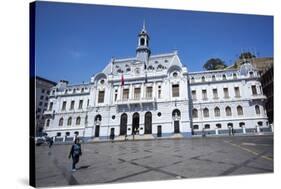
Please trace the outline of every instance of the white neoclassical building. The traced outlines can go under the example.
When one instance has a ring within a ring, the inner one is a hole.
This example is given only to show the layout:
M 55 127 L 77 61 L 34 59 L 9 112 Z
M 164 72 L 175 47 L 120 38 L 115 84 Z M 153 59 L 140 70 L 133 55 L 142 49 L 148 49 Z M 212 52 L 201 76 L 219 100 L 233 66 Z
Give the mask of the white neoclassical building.
M 72 140 L 77 135 L 86 139 L 94 139 L 105 140 L 112 136 L 123 138 L 132 136 L 137 137 L 155 138 L 164 136 L 169 137 L 178 136 L 187 137 L 204 133 L 209 134 L 227 134 L 231 130 L 238 133 L 261 132 L 267 130 L 268 124 L 264 104 L 265 96 L 263 95 L 258 73 L 249 62 L 245 62 L 239 70 L 222 70 L 199 72 L 189 72 L 181 62 L 177 52 L 162 54 L 152 55 L 149 46 L 150 39 L 144 25 L 138 36 L 138 44 L 135 57 L 123 59 L 112 59 L 102 71 L 92 76 L 89 83 L 77 85 L 69 85 L 67 81 L 61 81 L 53 88 L 49 98 L 48 108 L 45 112 L 45 132 L 50 136 L 63 141 Z

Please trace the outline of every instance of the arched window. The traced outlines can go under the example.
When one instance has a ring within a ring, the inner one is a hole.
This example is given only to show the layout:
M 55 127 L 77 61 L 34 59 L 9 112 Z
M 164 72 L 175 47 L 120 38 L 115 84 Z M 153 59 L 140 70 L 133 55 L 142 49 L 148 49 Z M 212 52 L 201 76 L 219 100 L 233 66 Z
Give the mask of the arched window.
M 249 72 L 250 77 L 253 77 L 254 75 L 254 73 L 253 72 Z
M 204 117 L 209 117 L 209 112 L 208 108 L 204 108 L 203 113 Z
M 212 76 L 212 81 L 215 81 L 216 79 L 215 75 Z
M 102 116 L 99 114 L 95 116 L 95 121 L 101 121 L 102 120 Z
M 140 40 L 140 44 L 142 47 L 145 43 L 145 40 L 146 39 L 142 38 Z
M 70 126 L 72 123 L 72 117 L 69 117 L 67 121 L 67 125 Z
M 202 76 L 201 81 L 204 82 L 205 82 L 205 78 L 206 77 Z
M 216 127 L 219 129 L 221 128 L 221 124 L 219 123 L 215 125 L 217 126 Z
M 59 137 L 61 136 L 61 133 L 59 131 L 56 136 Z
M 235 72 L 233 75 L 233 79 L 237 79 L 237 74 Z
M 77 117 L 76 120 L 76 125 L 80 125 L 81 118 L 79 117 Z
M 208 124 L 207 124 L 203 127 L 206 129 L 210 129 L 210 125 Z
M 196 130 L 200 129 L 199 128 L 199 126 L 197 125 L 193 125 L 193 129 Z
M 220 110 L 217 106 L 214 110 L 215 114 L 215 117 L 219 117 L 220 115 Z
M 260 114 L 260 109 L 259 105 L 256 105 L 255 108 L 256 114 L 260 115 L 258 114 Z
M 226 110 L 226 116 L 231 116 L 232 115 L 231 108 L 230 107 L 226 107 L 225 112 Z
M 59 122 L 59 126 L 63 126 L 63 118 L 60 118 Z
M 174 117 L 180 117 L 181 115 L 180 111 L 178 109 L 174 109 L 176 110 L 173 110 L 172 115 Z
M 225 79 L 226 81 L 226 75 L 224 73 L 222 77 L 224 81 Z
M 192 117 L 194 118 L 198 118 L 198 110 L 197 109 L 193 109 L 192 112 Z
M 70 136 L 70 132 L 66 132 L 65 135 L 66 136 Z
M 239 125 L 239 127 L 243 128 L 245 125 L 245 123 L 244 122 L 240 122 Z
M 46 127 L 49 127 L 50 121 L 48 118 L 46 121 Z
M 237 106 L 237 114 L 239 115 L 243 115 L 243 108 L 241 106 Z

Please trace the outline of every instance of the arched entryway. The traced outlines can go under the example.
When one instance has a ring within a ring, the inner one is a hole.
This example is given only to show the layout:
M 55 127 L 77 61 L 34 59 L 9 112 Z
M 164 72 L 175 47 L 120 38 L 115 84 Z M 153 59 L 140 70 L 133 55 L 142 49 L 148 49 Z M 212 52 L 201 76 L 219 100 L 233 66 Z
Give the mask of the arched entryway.
M 139 130 L 139 112 L 138 114 L 137 112 L 133 114 L 132 125 L 132 132 L 133 134 L 137 134 Z
M 121 115 L 120 124 L 120 135 L 125 135 L 127 131 L 127 115 L 128 114 L 124 113 Z
M 145 134 L 152 134 L 152 113 L 151 112 L 147 112 L 145 115 Z
M 99 114 L 95 116 L 95 135 L 93 136 L 98 137 L 99 137 L 100 131 L 100 127 L 102 118 L 103 117 Z
M 173 109 L 172 116 L 174 124 L 174 133 L 180 133 L 180 126 L 181 112 L 177 109 L 175 109 L 174 111 Z

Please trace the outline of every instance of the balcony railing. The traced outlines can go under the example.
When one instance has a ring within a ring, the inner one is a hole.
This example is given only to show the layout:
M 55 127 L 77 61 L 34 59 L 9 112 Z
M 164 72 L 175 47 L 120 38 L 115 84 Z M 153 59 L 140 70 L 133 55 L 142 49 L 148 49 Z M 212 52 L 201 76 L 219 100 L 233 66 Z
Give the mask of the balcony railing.
M 131 104 L 146 103 L 150 103 L 155 102 L 156 99 L 152 97 L 145 97 L 136 99 L 135 98 L 123 100 L 124 99 L 118 100 L 116 102 L 117 105 Z

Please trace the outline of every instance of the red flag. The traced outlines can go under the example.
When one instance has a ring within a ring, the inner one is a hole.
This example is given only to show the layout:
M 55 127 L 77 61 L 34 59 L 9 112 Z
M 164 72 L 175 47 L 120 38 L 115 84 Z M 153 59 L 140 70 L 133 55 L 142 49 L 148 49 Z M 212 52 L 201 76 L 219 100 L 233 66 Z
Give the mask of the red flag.
M 121 86 L 125 85 L 124 84 L 124 77 L 122 73 L 121 80 Z

